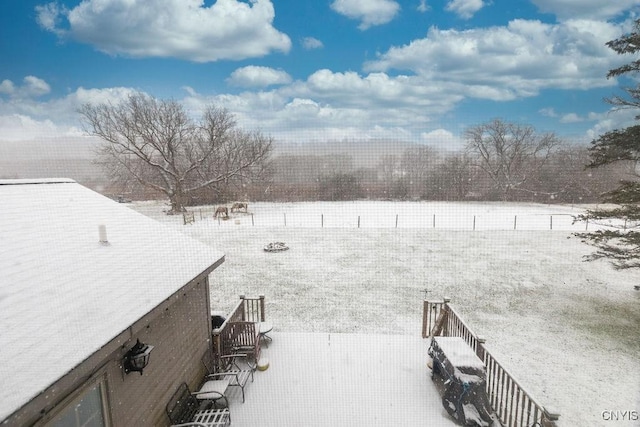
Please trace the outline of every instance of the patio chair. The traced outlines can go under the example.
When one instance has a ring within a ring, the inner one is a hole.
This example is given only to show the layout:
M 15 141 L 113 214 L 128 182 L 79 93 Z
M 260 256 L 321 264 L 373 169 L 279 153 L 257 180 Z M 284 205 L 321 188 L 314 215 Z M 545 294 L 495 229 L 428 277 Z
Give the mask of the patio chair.
M 242 394 L 242 401 L 245 402 L 245 393 L 244 389 L 249 379 L 253 382 L 254 378 L 255 365 L 251 365 L 246 359 L 247 355 L 242 353 L 238 354 L 221 355 L 217 359 L 217 368 L 213 362 L 211 353 L 208 350 L 203 357 L 202 361 L 208 373 L 205 379 L 207 382 L 216 381 L 228 381 L 228 387 L 240 387 Z M 240 362 L 244 358 L 246 367 L 241 367 Z
M 182 383 L 178 388 L 167 404 L 166 409 L 167 414 L 171 423 L 172 427 L 226 427 L 230 425 L 231 421 L 230 412 L 228 407 L 219 409 L 212 406 L 212 402 L 198 400 L 189 389 L 187 383 Z
M 236 321 L 234 322 L 229 322 L 228 326 L 230 329 L 228 336 L 228 341 L 223 343 L 223 347 L 225 348 L 225 354 L 244 353 L 255 362 L 256 365 L 259 360 L 261 351 L 259 330 L 257 327 L 257 323 L 246 321 Z
M 230 380 L 224 377 L 211 377 L 211 375 L 207 375 L 202 385 L 198 391 L 192 392 L 192 395 L 197 399 L 201 401 L 206 401 L 213 402 L 214 406 L 219 400 L 224 400 L 224 406 L 228 408 L 229 404 L 226 394 L 228 388 L 230 384 Z

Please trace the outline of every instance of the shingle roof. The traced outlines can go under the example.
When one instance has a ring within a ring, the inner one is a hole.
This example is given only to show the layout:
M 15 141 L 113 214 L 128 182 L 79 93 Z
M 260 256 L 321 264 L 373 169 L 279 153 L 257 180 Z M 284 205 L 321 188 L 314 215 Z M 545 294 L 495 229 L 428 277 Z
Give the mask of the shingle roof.
M 0 421 L 6 418 L 193 279 L 224 259 L 223 253 L 67 179 L 47 179 L 43 180 L 0 180 L 0 379 Z M 105 225 L 109 245 L 99 243 L 99 225 Z

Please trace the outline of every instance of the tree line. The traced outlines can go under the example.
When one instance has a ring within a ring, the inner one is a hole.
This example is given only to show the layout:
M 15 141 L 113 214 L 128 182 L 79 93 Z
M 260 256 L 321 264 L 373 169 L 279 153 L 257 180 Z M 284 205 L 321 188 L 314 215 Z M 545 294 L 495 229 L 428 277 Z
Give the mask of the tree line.
M 534 147 L 518 153 L 519 148 L 512 147 L 513 154 L 503 147 L 485 146 L 482 153 L 469 149 L 453 152 L 441 152 L 430 146 L 417 145 L 407 148 L 401 155 L 383 155 L 374 167 L 355 167 L 356 162 L 352 155 L 281 155 L 272 160 L 268 184 L 260 185 L 249 193 L 246 187 L 237 192 L 231 191 L 231 198 L 241 198 L 244 190 L 253 200 L 286 201 L 374 199 L 459 201 L 470 200 L 520 201 L 550 203 L 586 203 L 599 201 L 600 195 L 626 175 L 628 166 L 620 165 L 599 170 L 586 169 L 590 156 L 587 146 L 558 143 L 543 153 Z M 480 126 L 518 126 L 496 120 Z
M 170 213 L 181 213 L 186 206 L 221 203 L 237 200 L 268 201 L 295 201 L 371 199 L 459 201 L 470 200 L 523 201 L 553 203 L 578 203 L 597 202 L 601 194 L 629 174 L 630 162 L 587 169 L 591 154 L 587 146 L 566 144 L 553 133 L 538 134 L 533 127 L 497 119 L 469 127 L 464 134 L 465 146 L 463 150 L 442 152 L 431 146 L 414 144 L 397 155 L 382 155 L 374 167 L 355 167 L 357 159 L 345 154 L 317 155 L 273 155 L 273 139 L 258 132 L 250 132 L 240 129 L 230 111 L 209 105 L 198 119 L 191 118 L 180 104 L 171 100 L 159 100 L 137 92 L 119 104 L 84 105 L 80 111 L 89 132 L 103 140 L 98 160 L 110 177 L 112 192 L 129 194 L 136 198 L 167 197 L 171 203 Z

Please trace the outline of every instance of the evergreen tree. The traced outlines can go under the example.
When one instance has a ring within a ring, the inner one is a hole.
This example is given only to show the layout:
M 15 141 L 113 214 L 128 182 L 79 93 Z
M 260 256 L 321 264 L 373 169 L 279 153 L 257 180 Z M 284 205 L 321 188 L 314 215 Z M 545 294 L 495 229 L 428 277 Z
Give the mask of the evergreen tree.
M 590 233 L 578 233 L 577 235 L 598 249 L 587 259 L 609 259 L 616 268 L 640 268 L 640 125 L 635 125 L 619 130 L 613 130 L 602 135 L 591 142 L 589 169 L 617 163 L 625 162 L 629 164 L 630 180 L 620 181 L 620 186 L 604 195 L 603 202 L 615 204 L 616 208 L 600 208 L 589 210 L 583 215 L 579 216 L 577 220 L 606 221 L 616 225 L 612 229 L 602 230 Z M 610 42 L 606 45 L 620 55 L 634 55 L 636 59 L 622 66 L 609 71 L 607 78 L 622 76 L 633 76 L 640 71 L 640 59 L 636 58 L 640 50 L 640 19 L 635 21 L 634 31 Z M 626 96 L 615 96 L 605 101 L 619 108 L 640 109 L 640 86 L 625 88 Z M 640 114 L 635 118 L 640 120 Z

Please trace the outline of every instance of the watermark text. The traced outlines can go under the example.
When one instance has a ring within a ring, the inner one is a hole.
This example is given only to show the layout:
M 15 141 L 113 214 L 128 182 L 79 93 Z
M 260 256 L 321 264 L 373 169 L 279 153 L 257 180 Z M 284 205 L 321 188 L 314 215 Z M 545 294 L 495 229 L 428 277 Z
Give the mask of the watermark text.
M 601 414 L 603 421 L 636 421 L 640 420 L 640 413 L 636 410 L 604 410 Z

